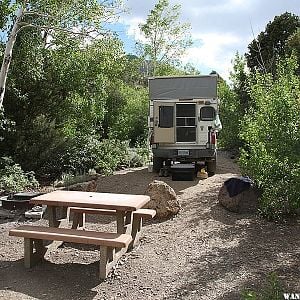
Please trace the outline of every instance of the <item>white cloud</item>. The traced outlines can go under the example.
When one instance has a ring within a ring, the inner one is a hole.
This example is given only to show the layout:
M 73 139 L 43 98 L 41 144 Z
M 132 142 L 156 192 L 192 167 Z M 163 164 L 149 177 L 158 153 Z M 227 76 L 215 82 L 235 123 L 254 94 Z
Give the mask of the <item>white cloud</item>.
M 231 66 L 232 52 L 228 49 L 232 47 L 237 47 L 241 41 L 239 37 L 234 35 L 230 33 L 221 34 L 217 32 L 212 32 L 193 36 L 200 41 L 201 45 L 194 47 L 189 48 L 186 53 L 182 59 L 183 63 L 191 63 L 196 66 L 201 66 L 207 70 L 215 70 L 221 74 L 224 78 L 228 79 L 229 75 L 229 71 Z
M 141 32 L 139 28 L 139 24 L 145 22 L 145 20 L 139 17 L 137 17 L 127 20 L 125 20 L 124 23 L 127 27 L 126 33 L 137 41 L 144 41 L 145 39 Z
M 180 0 L 170 0 L 170 5 L 181 4 L 181 22 L 191 22 L 192 29 L 191 33 L 194 41 L 201 41 L 190 48 L 183 58 L 183 63 L 188 62 L 192 63 L 203 73 L 212 70 L 216 70 L 223 78 L 228 78 L 231 62 L 238 50 L 240 54 L 246 53 L 248 45 L 253 38 L 251 26 L 254 32 L 255 36 L 265 29 L 265 26 L 277 16 L 287 11 L 300 16 L 300 9 L 299 0 L 290 0 L 286 1 L 280 0 L 193 0 L 186 1 Z M 126 32 L 132 39 L 139 40 L 143 39 L 137 24 L 145 22 L 148 14 L 158 0 L 139 1 L 135 0 L 127 0 L 127 5 L 131 10 L 131 14 L 124 17 L 122 22 L 126 27 Z

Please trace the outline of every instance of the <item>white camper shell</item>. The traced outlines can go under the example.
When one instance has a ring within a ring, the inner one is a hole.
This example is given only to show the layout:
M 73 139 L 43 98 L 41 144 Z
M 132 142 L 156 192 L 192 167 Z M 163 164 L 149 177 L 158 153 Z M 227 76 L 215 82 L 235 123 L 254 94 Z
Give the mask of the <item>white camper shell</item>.
M 187 162 L 206 162 L 207 170 L 210 174 L 214 174 L 216 169 L 216 158 L 217 132 L 221 127 L 218 111 L 219 102 L 217 98 L 217 75 L 206 75 L 204 76 L 164 77 L 159 77 L 149 78 L 149 85 L 150 103 L 149 112 L 149 128 L 150 142 L 153 154 L 153 170 L 158 172 L 165 162 L 166 165 L 170 165 L 172 161 Z

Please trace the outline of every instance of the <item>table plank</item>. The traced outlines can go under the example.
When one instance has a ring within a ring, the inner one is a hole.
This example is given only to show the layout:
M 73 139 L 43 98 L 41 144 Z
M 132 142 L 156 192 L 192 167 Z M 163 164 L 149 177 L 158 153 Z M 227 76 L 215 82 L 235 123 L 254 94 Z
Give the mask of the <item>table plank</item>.
M 81 191 L 54 191 L 49 193 L 48 193 L 35 197 L 30 200 L 30 203 L 35 204 L 42 204 L 52 206 L 64 206 L 66 207 L 73 206 L 91 208 L 109 209 L 123 211 L 134 211 L 142 207 L 150 201 L 150 197 L 145 195 L 120 194 L 110 193 L 83 192 Z

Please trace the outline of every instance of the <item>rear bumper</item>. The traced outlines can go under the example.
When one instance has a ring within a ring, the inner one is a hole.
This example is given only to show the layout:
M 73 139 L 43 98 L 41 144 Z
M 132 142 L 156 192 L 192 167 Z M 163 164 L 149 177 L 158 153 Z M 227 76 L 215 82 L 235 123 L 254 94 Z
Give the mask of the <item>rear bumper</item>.
M 208 160 L 212 160 L 216 158 L 216 149 L 190 149 L 186 148 L 184 149 L 189 150 L 189 155 L 181 156 L 178 155 L 178 149 L 163 149 L 157 148 L 159 149 L 152 149 L 153 155 L 156 157 L 175 160 L 176 161 L 187 161 L 204 160 L 204 161 Z

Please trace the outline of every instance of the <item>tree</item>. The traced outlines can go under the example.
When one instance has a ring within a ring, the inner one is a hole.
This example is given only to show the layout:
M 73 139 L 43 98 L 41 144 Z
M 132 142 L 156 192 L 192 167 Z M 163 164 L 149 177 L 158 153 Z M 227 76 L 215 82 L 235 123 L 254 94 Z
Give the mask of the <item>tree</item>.
M 251 42 L 248 47 L 249 51 L 246 55 L 247 63 L 248 67 L 253 71 L 256 69 L 261 72 L 270 73 L 274 74 L 276 69 L 275 64 L 276 60 L 285 56 L 287 50 L 286 45 L 288 39 L 300 26 L 300 17 L 287 12 L 279 16 L 276 16 L 273 21 L 268 23 L 265 30 L 258 35 L 258 37 Z
M 25 1 L 18 0 L 14 3 L 6 0 L 0 6 L 4 8 L 6 12 L 14 12 L 9 16 L 0 14 L 0 19 L 2 27 L 6 27 L 8 38 L 3 57 L 3 60 L 0 72 L 0 107 L 1 109 L 5 93 L 6 80 L 12 57 L 12 52 L 18 33 L 25 28 L 32 27 L 37 28 L 44 39 L 45 44 L 55 44 L 55 40 L 61 38 L 61 32 L 70 34 L 75 37 L 80 37 L 84 43 L 84 38 L 94 38 L 104 33 L 102 25 L 102 21 L 107 21 L 116 14 L 116 9 L 120 7 L 113 1 L 108 1 L 104 0 L 100 2 L 93 0 L 84 0 L 76 1 L 68 0 L 64 1 L 54 0 L 41 1 L 37 0 Z M 10 31 L 10 21 L 14 22 Z
M 297 31 L 288 38 L 287 45 L 288 54 L 290 54 L 294 53 L 296 56 L 298 64 L 297 74 L 300 75 L 300 28 L 298 28 Z
M 242 144 L 240 136 L 240 125 L 244 116 L 251 104 L 247 89 L 248 89 L 248 76 L 245 70 L 245 59 L 237 53 L 236 54 L 232 62 L 233 70 L 230 74 L 231 87 L 224 81 L 220 81 L 218 85 L 218 90 L 220 101 L 220 112 L 223 130 L 220 133 L 220 145 L 226 149 L 230 149 L 234 151 L 238 151 Z
M 250 109 L 247 113 L 242 123 L 241 134 L 244 146 L 241 152 L 240 163 L 243 171 L 254 180 L 261 193 L 260 201 L 262 213 L 269 218 L 279 218 L 294 213 L 300 206 L 300 117 L 299 113 L 300 109 L 300 77 L 295 74 L 296 67 L 298 66 L 294 57 L 286 59 L 281 59 L 276 68 L 276 75 L 256 73 L 250 88 L 250 95 L 255 104 L 255 109 Z
M 87 170 L 92 167 L 95 160 L 92 156 L 102 155 L 100 153 L 94 154 L 81 146 L 88 144 L 91 148 L 102 140 L 103 119 L 109 110 L 109 94 L 113 87 L 118 88 L 118 80 L 122 79 L 124 66 L 123 61 L 124 54 L 120 41 L 113 37 L 108 36 L 94 40 L 89 44 L 83 45 L 80 38 L 73 39 L 68 33 L 62 32 L 56 35 L 55 47 L 45 47 L 44 40 L 38 28 L 28 27 L 19 32 L 14 48 L 14 58 L 11 64 L 7 85 L 7 89 L 4 101 L 5 116 L 16 124 L 12 129 L 4 124 L 3 133 L 4 141 L 0 143 L 0 156 L 9 155 L 26 170 L 33 170 L 39 178 L 48 174 L 52 178 L 60 175 L 62 171 L 74 171 L 75 166 L 79 170 Z M 87 141 L 92 141 L 89 145 Z
M 246 72 L 246 62 L 244 57 L 242 56 L 237 52 L 233 60 L 233 70 L 230 74 L 230 79 L 232 83 L 233 92 L 236 93 L 238 101 L 239 101 L 240 112 L 243 116 L 247 110 L 251 105 L 250 101 L 251 101 L 247 90 L 248 88 L 248 75 Z
M 121 84 L 119 93 L 121 98 L 126 99 L 126 103 L 113 122 L 111 122 L 111 129 L 110 134 L 114 137 L 121 140 L 129 140 L 132 145 L 134 145 L 137 143 L 145 141 L 147 137 L 147 120 L 149 105 L 148 94 L 148 90 L 143 87 L 132 87 Z
M 149 14 L 145 23 L 139 26 L 141 31 L 144 35 L 145 41 L 140 44 L 143 58 L 150 64 L 147 75 L 155 75 L 159 74 L 159 66 L 165 64 L 175 64 L 184 53 L 187 47 L 191 46 L 192 42 L 190 32 L 190 24 L 186 23 L 182 23 L 179 21 L 180 11 L 180 5 L 169 6 L 169 0 L 159 0 L 158 2 Z

